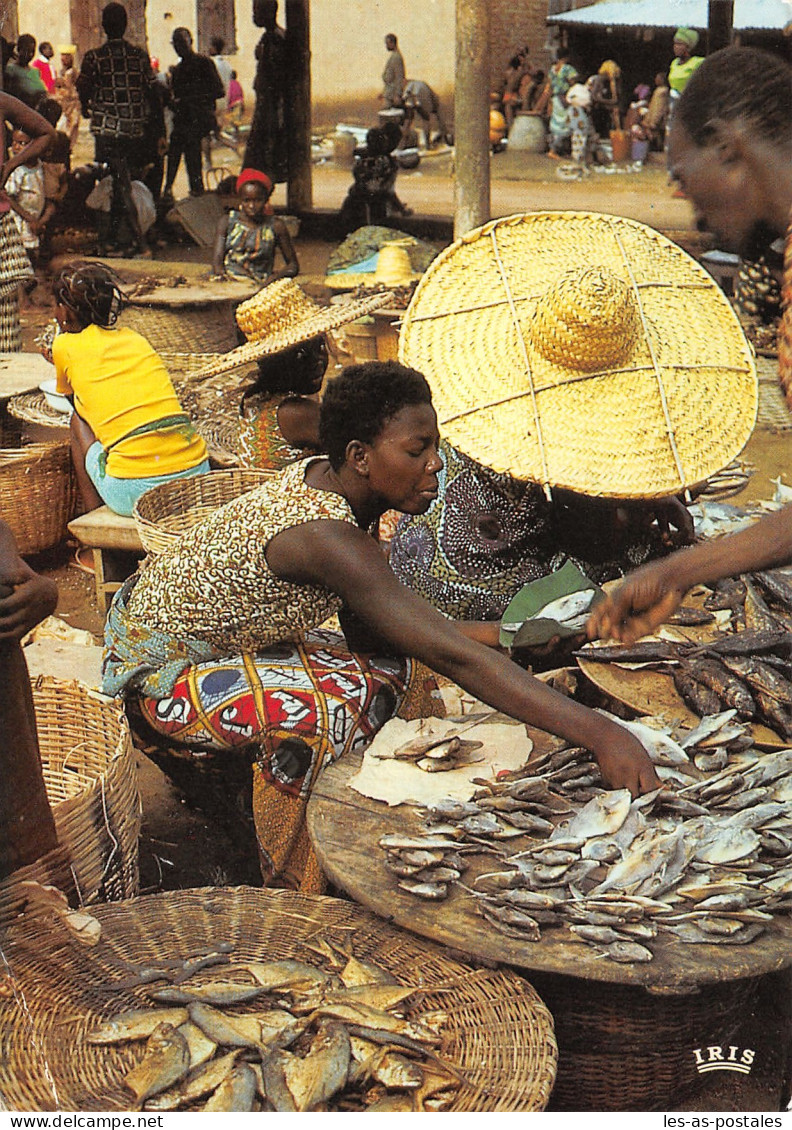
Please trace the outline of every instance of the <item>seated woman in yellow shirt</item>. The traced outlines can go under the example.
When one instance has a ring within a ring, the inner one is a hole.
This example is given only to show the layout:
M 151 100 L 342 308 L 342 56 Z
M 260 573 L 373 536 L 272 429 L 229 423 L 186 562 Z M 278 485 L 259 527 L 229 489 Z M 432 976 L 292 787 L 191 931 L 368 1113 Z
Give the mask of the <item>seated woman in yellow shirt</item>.
M 206 447 L 181 407 L 164 364 L 145 338 L 131 329 L 114 327 L 123 299 L 111 271 L 101 264 L 73 262 L 61 271 L 54 284 L 57 318 L 62 332 L 55 337 L 52 348 L 58 391 L 75 399 L 71 427 L 72 456 L 83 503 L 89 511 L 105 503 L 117 513 L 130 516 L 136 499 L 150 488 L 166 480 L 202 474 L 209 470 Z

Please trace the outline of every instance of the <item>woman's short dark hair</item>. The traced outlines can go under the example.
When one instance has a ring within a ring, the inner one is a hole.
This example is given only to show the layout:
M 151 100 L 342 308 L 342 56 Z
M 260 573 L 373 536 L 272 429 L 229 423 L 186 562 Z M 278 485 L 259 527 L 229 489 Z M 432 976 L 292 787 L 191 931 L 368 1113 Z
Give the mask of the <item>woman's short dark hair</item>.
M 266 355 L 258 360 L 258 378 L 256 387 L 269 393 L 291 393 L 305 395 L 314 391 L 320 355 L 323 351 L 326 364 L 326 342 L 323 334 L 272 355 Z
M 102 264 L 76 260 L 68 264 L 60 271 L 53 284 L 53 294 L 56 302 L 64 305 L 74 313 L 83 327 L 93 324 L 108 328 L 114 325 L 123 306 L 123 296 L 116 277 L 110 269 Z
M 322 401 L 320 413 L 320 448 L 327 453 L 332 466 L 336 471 L 345 463 L 347 445 L 354 440 L 369 444 L 373 443 L 388 422 L 405 407 L 431 403 L 431 391 L 425 377 L 419 372 L 396 361 L 373 361 L 347 367 L 327 385 Z
M 779 56 L 757 48 L 729 47 L 718 51 L 707 57 L 690 79 L 675 109 L 675 116 L 695 144 L 703 147 L 710 139 L 714 120 L 745 122 L 758 137 L 774 144 L 792 142 L 792 68 Z

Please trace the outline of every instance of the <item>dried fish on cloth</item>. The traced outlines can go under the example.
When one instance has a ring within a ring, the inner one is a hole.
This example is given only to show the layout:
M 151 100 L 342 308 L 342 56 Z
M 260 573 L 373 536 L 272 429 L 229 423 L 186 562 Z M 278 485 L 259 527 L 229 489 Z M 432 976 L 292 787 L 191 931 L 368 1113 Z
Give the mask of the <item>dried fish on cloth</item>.
M 792 749 L 763 754 L 753 746 L 735 708 L 704 719 L 695 729 L 671 733 L 655 718 L 623 723 L 643 742 L 665 787 L 633 800 L 627 790 L 605 790 L 595 762 L 585 750 L 556 749 L 515 773 L 479 773 L 472 798 L 448 797 L 423 806 L 423 830 L 411 836 L 382 835 L 383 865 L 401 889 L 425 900 L 443 900 L 455 886 L 473 900 L 477 912 L 499 933 L 536 943 L 554 929 L 594 949 L 608 960 L 624 963 L 651 962 L 653 940 L 664 935 L 692 944 L 745 945 L 762 935 L 775 916 L 792 910 Z M 714 749 L 720 753 L 716 768 L 703 772 L 710 764 Z M 467 876 L 476 857 L 475 879 Z

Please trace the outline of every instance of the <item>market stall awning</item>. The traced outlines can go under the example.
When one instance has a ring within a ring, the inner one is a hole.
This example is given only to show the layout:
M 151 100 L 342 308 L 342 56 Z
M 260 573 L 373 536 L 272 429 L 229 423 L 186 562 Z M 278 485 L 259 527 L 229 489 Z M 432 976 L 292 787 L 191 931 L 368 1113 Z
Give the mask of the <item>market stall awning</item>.
M 680 0 L 672 5 L 665 0 L 601 0 L 582 8 L 547 16 L 547 22 L 568 27 L 652 27 L 660 29 L 673 29 L 681 25 L 705 30 L 708 25 L 708 0 Z M 733 26 L 735 30 L 782 30 L 792 19 L 792 0 L 735 0 Z

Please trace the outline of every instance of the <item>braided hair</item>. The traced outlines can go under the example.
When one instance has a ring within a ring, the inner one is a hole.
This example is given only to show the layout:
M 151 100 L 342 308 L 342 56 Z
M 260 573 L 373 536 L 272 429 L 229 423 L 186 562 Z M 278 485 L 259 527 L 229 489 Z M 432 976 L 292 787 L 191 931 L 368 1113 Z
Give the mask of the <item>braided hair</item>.
M 103 264 L 75 260 L 62 269 L 54 282 L 53 291 L 56 302 L 62 304 L 72 311 L 83 327 L 94 324 L 108 329 L 115 324 L 123 306 L 124 300 L 116 275 Z
M 769 52 L 754 48 L 730 47 L 718 51 L 707 57 L 691 78 L 677 104 L 674 115 L 697 146 L 705 146 L 711 138 L 714 120 L 741 121 L 759 138 L 775 145 L 789 146 L 792 142 L 792 70 L 782 58 Z

